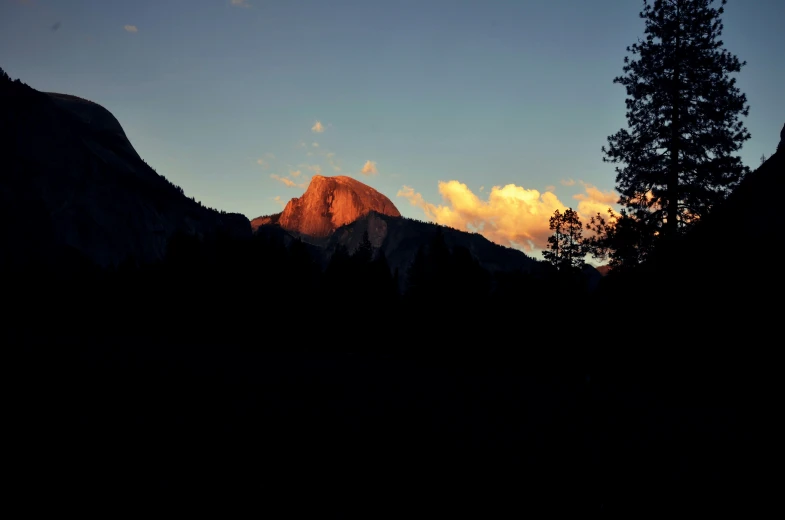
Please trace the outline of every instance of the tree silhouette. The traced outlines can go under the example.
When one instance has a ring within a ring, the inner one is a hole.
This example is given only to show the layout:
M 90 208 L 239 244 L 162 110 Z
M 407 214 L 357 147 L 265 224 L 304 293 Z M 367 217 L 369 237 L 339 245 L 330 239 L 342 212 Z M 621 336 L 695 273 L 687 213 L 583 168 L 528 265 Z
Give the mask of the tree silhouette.
M 607 220 L 600 212 L 592 217 L 585 228 L 593 234 L 583 239 L 584 252 L 599 260 L 609 260 L 608 265 L 614 273 L 626 271 L 646 260 L 653 250 L 655 236 L 651 229 L 647 229 L 647 221 L 630 216 L 624 209 L 618 216 L 609 208 Z
M 368 234 L 367 230 L 363 232 L 361 241 L 357 249 L 354 253 L 353 257 L 358 265 L 362 266 L 366 266 L 370 264 L 373 257 L 373 247 Z
M 585 254 L 583 247 L 582 224 L 577 213 L 569 207 L 563 214 L 557 209 L 549 220 L 549 229 L 555 232 L 548 240 L 549 245 L 547 250 L 543 251 L 543 257 L 558 269 L 568 271 L 582 266 Z
M 620 204 L 630 209 L 628 216 L 645 220 L 648 228 L 663 236 L 674 237 L 723 201 L 748 171 L 736 153 L 750 136 L 739 118 L 748 114 L 747 99 L 728 74 L 738 72 L 746 63 L 722 48 L 723 43 L 719 38 L 723 28 L 721 17 L 726 0 L 722 0 L 719 8 L 711 7 L 713 0 L 645 0 L 640 16 L 645 19 L 645 39 L 626 48 L 634 58 L 624 57 L 624 75 L 613 80 L 626 87 L 628 128 L 608 137 L 609 146 L 602 148 L 604 162 L 624 164 L 616 169 L 617 190 L 621 193 Z

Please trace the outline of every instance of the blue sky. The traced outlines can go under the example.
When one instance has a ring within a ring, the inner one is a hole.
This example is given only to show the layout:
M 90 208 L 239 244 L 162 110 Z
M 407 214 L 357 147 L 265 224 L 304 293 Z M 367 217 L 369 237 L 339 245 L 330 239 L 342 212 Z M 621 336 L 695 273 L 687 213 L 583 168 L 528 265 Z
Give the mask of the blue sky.
M 209 206 L 254 217 L 280 211 L 287 200 L 300 195 L 313 173 L 351 175 L 388 195 L 404 215 L 484 232 L 490 239 L 536 252 L 553 208 L 583 204 L 585 210 L 608 205 L 615 182 L 613 165 L 603 163 L 601 151 L 607 137 L 624 127 L 624 88 L 611 82 L 620 73 L 626 47 L 643 35 L 643 21 L 637 16 L 643 2 L 631 0 L 330 0 L 104 0 L 0 0 L 0 67 L 38 90 L 76 94 L 105 106 L 118 118 L 135 148 L 157 171 Z M 757 167 L 761 155 L 774 153 L 785 118 L 784 2 L 780 0 L 730 0 L 724 16 L 726 48 L 748 62 L 737 79 L 752 108 L 746 123 L 752 135 L 741 152 L 746 165 Z

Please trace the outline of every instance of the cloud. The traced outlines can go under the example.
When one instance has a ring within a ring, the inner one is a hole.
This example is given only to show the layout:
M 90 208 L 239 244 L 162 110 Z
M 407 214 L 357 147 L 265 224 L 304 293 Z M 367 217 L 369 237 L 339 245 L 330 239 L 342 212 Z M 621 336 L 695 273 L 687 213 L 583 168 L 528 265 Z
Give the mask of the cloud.
M 326 154 L 327 163 L 328 162 L 335 172 L 340 172 L 342 169 L 336 157 L 334 152 L 330 152 Z
M 279 195 L 274 197 L 273 196 L 273 201 L 283 206 L 285 206 L 285 203 L 283 199 Z
M 315 142 L 314 143 L 313 141 L 312 146 L 317 148 L 319 147 L 319 143 Z
M 263 159 L 261 158 L 260 158 L 256 160 L 257 164 L 261 166 L 265 169 L 268 169 L 269 167 L 269 163 Z
M 279 181 L 288 187 L 304 187 L 304 184 L 299 184 L 287 177 L 275 174 L 271 174 L 270 177 L 275 180 Z
M 360 172 L 361 174 L 366 175 L 376 175 L 378 172 L 378 170 L 375 162 L 368 160 L 364 165 Z
M 311 130 L 316 133 L 320 133 L 324 132 L 325 129 L 321 122 L 317 120 L 313 126 L 312 126 Z
M 545 187 L 545 191 L 547 191 L 554 192 L 556 189 L 555 185 L 549 185 Z
M 124 27 L 125 31 L 129 32 L 130 33 L 136 33 L 138 32 L 138 28 L 134 25 L 125 25 Z
M 250 8 L 252 6 L 246 1 L 248 0 L 230 0 L 231 5 L 233 6 L 246 8 Z
M 481 199 L 464 184 L 456 180 L 440 181 L 437 187 L 444 203 L 436 204 L 428 202 L 410 186 L 404 186 L 396 195 L 408 200 L 410 204 L 423 210 L 427 218 L 437 223 L 461 230 L 480 233 L 491 241 L 507 246 L 522 249 L 528 252 L 545 249 L 552 232 L 549 227 L 549 219 L 556 210 L 564 211 L 568 207 L 551 191 L 541 192 L 512 184 L 501 187 L 493 186 L 485 199 Z M 590 185 L 583 185 L 588 192 L 575 197 L 580 202 L 577 210 L 584 223 L 593 214 L 597 204 L 604 204 L 602 212 L 606 213 L 612 192 L 603 192 Z
M 560 184 L 563 186 L 568 186 L 566 187 L 573 186 L 576 184 L 576 181 L 570 178 L 571 179 L 564 180 L 560 180 Z
M 295 177 L 295 178 L 300 176 L 301 175 L 301 171 L 299 170 L 294 170 L 296 171 L 291 171 L 290 174 L 291 177 Z
M 322 173 L 322 168 L 320 165 L 316 164 L 310 165 L 312 164 L 300 164 L 299 167 L 307 170 L 311 172 L 316 175 L 321 175 Z M 295 172 L 291 173 L 292 176 L 296 176 L 295 173 L 299 175 L 300 171 Z
M 619 195 L 614 191 L 602 191 L 590 184 L 582 182 L 580 184 L 584 186 L 586 193 L 576 194 L 572 198 L 579 201 L 577 210 L 582 219 L 587 221 L 593 215 L 600 213 L 605 216 L 609 207 L 616 205 L 619 199 Z

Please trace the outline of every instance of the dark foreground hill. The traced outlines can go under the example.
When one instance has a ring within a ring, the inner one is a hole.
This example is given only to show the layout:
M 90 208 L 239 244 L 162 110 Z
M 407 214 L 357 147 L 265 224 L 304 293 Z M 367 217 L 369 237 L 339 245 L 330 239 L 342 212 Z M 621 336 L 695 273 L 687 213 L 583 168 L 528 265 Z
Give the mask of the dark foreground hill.
M 0 81 L 0 232 L 4 238 L 0 255 L 0 264 L 21 265 L 44 261 L 53 265 L 80 259 L 105 267 L 117 265 L 127 260 L 139 263 L 159 262 L 164 256 L 169 238 L 177 232 L 201 236 L 221 232 L 236 236 L 250 236 L 250 224 L 245 216 L 212 210 L 185 196 L 182 190 L 158 174 L 139 157 L 114 116 L 100 105 L 74 96 L 44 93 L 6 77 Z
M 502 276 L 492 292 L 467 250 L 492 265 L 527 265 L 522 254 L 483 253 L 483 238 L 372 214 L 336 231 L 322 247 L 356 249 L 340 270 L 323 272 L 312 249 L 279 228 L 239 240 L 230 233 L 171 232 L 161 262 L 115 269 L 70 269 L 67 276 L 53 277 L 41 266 L 4 270 L 1 342 L 7 355 L 9 457 L 10 494 L 31 510 L 100 509 L 104 515 L 159 499 L 176 500 L 179 513 L 217 500 L 225 510 L 242 503 L 275 517 L 363 518 L 461 515 L 493 518 L 541 513 L 604 514 L 632 517 L 648 513 L 750 513 L 773 488 L 761 476 L 773 454 L 762 452 L 762 418 L 777 417 L 772 380 L 747 354 L 746 336 L 738 336 L 733 356 L 717 355 L 729 334 L 710 317 L 700 318 L 697 308 L 682 335 L 664 337 L 645 285 L 629 285 L 621 298 L 602 301 L 580 298 L 546 276 L 535 283 L 523 273 L 515 285 Z M 173 222 L 221 223 L 223 215 L 198 207 L 144 169 L 116 139 L 116 127 L 98 111 L 86 127 L 76 119 L 96 109 L 89 105 L 63 112 L 54 98 L 28 89 L 15 92 L 3 113 L 3 148 L 15 161 L 3 174 L 5 257 L 18 262 L 47 256 L 56 245 L 67 245 L 98 260 L 146 250 L 137 215 L 169 215 Z M 383 224 L 387 229 L 379 245 L 394 263 L 396 251 L 416 251 L 420 233 L 431 234 L 416 290 L 402 295 L 383 284 L 373 288 L 375 260 L 362 257 L 362 233 Z M 123 208 L 131 223 L 113 220 L 120 242 L 106 249 L 88 247 L 104 219 L 120 218 L 99 195 Z M 73 192 L 84 200 L 59 229 L 50 204 Z M 52 164 L 34 151 L 38 137 L 58 154 Z M 707 299 L 693 287 L 682 293 L 690 305 Z M 83 229 L 76 242 L 59 238 Z M 699 336 L 710 348 L 685 341 Z

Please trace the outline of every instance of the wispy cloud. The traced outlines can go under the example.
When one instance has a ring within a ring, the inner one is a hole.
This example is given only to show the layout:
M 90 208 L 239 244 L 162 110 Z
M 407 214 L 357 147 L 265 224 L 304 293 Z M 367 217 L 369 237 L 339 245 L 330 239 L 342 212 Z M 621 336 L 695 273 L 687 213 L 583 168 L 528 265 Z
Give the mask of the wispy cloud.
M 285 202 L 282 198 L 282 197 L 278 195 L 274 197 L 273 196 L 273 201 L 282 206 L 285 206 L 286 203 Z
M 136 33 L 138 32 L 138 28 L 134 25 L 125 25 L 124 28 L 125 31 L 131 33 Z
M 325 129 L 321 122 L 317 120 L 313 126 L 312 126 L 311 130 L 316 133 L 320 133 L 324 132 Z
M 375 162 L 368 160 L 361 169 L 360 173 L 364 175 L 374 175 L 378 174 L 378 170 Z
M 299 184 L 291 179 L 285 176 L 281 176 L 276 174 L 271 174 L 270 177 L 275 180 L 279 181 L 288 187 L 305 187 L 305 184 Z
M 456 180 L 438 182 L 439 191 L 443 200 L 441 204 L 434 204 L 427 201 L 411 187 L 405 185 L 396 195 L 408 200 L 411 205 L 420 208 L 431 221 L 465 231 L 477 232 L 494 242 L 507 246 L 519 248 L 530 252 L 536 249 L 541 250 L 547 247 L 547 239 L 552 233 L 549 227 L 549 220 L 555 210 L 564 211 L 568 207 L 551 191 L 541 192 L 512 184 L 492 187 L 486 199 L 481 199 L 464 184 Z M 601 206 L 603 215 L 611 203 L 613 192 L 603 192 L 590 185 L 585 184 L 586 192 L 573 197 L 580 202 L 577 210 L 582 220 L 587 221 Z
M 319 147 L 319 143 L 317 142 L 313 142 L 312 145 L 313 147 L 317 148 Z
M 240 7 L 249 8 L 252 6 L 246 1 L 248 0 L 230 0 L 231 5 L 233 6 Z
M 330 165 L 335 172 L 340 172 L 342 169 L 338 160 L 336 157 L 334 152 L 329 152 L 325 156 L 329 165 Z
M 315 175 L 321 175 L 322 173 L 322 168 L 320 165 L 316 164 L 300 164 L 299 167 L 307 170 L 311 172 Z M 290 175 L 295 176 L 293 172 L 292 174 Z M 297 172 L 299 175 L 299 170 Z
M 563 186 L 568 186 L 566 187 L 573 186 L 576 184 L 576 181 L 570 178 L 571 179 L 561 180 L 560 179 L 560 184 Z
M 269 168 L 269 163 L 262 158 L 260 158 L 256 160 L 257 164 L 261 166 L 262 168 L 267 169 Z

